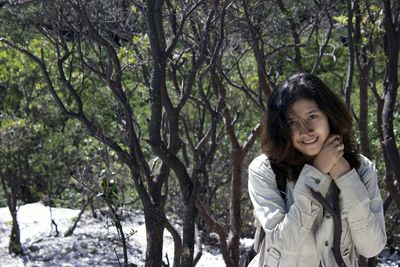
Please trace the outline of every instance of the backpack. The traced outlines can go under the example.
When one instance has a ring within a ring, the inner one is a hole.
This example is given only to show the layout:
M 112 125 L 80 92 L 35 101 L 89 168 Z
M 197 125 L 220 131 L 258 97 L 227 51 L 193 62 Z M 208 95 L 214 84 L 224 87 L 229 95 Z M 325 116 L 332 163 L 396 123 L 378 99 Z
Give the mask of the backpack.
M 239 263 L 239 267 L 247 267 L 251 261 L 257 254 L 259 252 L 259 248 L 262 242 L 265 237 L 265 232 L 257 219 L 256 218 L 254 223 L 256 227 L 255 238 L 254 242 L 250 249 L 241 254 Z M 281 195 L 281 196 L 285 203 L 286 203 L 286 179 L 276 179 L 277 187 Z M 271 166 L 277 178 L 280 173 L 280 172 L 276 166 L 276 165 L 271 162 Z M 286 178 L 283 175 L 279 177 L 281 177 Z

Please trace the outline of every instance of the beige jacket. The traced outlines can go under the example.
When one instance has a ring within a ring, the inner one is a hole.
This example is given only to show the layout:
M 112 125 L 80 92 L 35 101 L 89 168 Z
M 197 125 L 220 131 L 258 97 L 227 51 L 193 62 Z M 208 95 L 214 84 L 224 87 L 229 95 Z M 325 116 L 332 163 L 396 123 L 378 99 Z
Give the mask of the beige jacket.
M 266 156 L 261 154 L 249 165 L 249 180 L 248 184 L 250 197 L 253 205 L 255 215 L 265 230 L 266 235 L 260 252 L 249 265 L 253 267 L 289 267 L 293 266 L 306 267 L 337 267 L 331 248 L 333 243 L 333 220 L 328 213 L 324 214 L 322 205 L 313 198 L 310 192 L 310 188 L 320 193 L 328 199 L 330 192 L 331 177 L 322 173 L 311 165 L 304 165 L 296 183 L 292 182 L 287 183 L 285 204 L 278 190 L 275 179 L 275 175 Z M 354 169 L 334 181 L 340 190 L 339 201 L 342 222 L 341 251 L 343 259 L 348 267 L 358 266 L 357 258 L 358 254 L 368 257 L 376 256 L 384 248 L 387 239 L 384 220 L 382 200 L 378 186 L 377 174 L 373 165 L 366 157 L 361 156 L 361 164 L 358 170 Z

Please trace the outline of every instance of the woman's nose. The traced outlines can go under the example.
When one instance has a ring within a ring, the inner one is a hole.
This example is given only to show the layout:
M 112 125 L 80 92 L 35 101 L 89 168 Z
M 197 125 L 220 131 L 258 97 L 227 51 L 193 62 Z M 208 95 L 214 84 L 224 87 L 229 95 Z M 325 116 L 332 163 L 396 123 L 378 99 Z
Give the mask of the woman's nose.
M 313 132 L 313 127 L 307 122 L 301 122 L 300 124 L 299 131 L 300 129 L 300 133 L 304 134 L 308 134 L 312 132 Z

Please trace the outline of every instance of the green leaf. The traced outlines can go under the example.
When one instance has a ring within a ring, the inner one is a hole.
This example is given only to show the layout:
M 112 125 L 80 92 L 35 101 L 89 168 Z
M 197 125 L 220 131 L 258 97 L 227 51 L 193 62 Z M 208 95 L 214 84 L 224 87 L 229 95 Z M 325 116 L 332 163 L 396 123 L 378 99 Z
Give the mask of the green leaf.
M 131 5 L 130 9 L 132 13 L 137 14 L 138 13 L 138 9 L 135 5 Z
M 340 24 L 344 26 L 347 25 L 348 19 L 348 17 L 344 15 L 340 15 L 342 16 L 335 16 L 333 17 L 335 21 L 336 21 Z

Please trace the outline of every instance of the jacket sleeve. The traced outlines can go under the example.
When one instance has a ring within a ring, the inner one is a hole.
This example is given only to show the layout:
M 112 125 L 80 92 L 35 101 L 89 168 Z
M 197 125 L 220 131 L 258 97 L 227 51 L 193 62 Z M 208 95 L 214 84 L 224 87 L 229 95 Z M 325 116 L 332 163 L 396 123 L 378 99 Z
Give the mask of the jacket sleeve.
M 331 180 L 329 176 L 322 173 L 318 170 L 311 166 L 306 164 L 302 170 L 293 191 L 294 204 L 290 208 L 286 214 L 285 209 L 285 204 L 278 190 L 274 173 L 268 160 L 265 156 L 256 158 L 249 166 L 249 182 L 248 184 L 250 197 L 254 208 L 256 218 L 259 220 L 265 231 L 268 245 L 287 253 L 295 252 L 301 245 L 306 233 L 311 231 L 315 220 L 322 210 L 322 206 L 311 196 L 310 189 L 311 188 L 325 196 L 328 190 Z
M 368 258 L 375 256 L 383 250 L 387 240 L 383 210 L 383 204 L 378 185 L 377 173 L 373 164 L 366 158 L 361 156 L 361 165 L 358 171 L 353 170 L 335 180 L 343 199 L 342 216 L 346 218 L 348 222 L 352 239 L 357 249 L 358 253 Z

